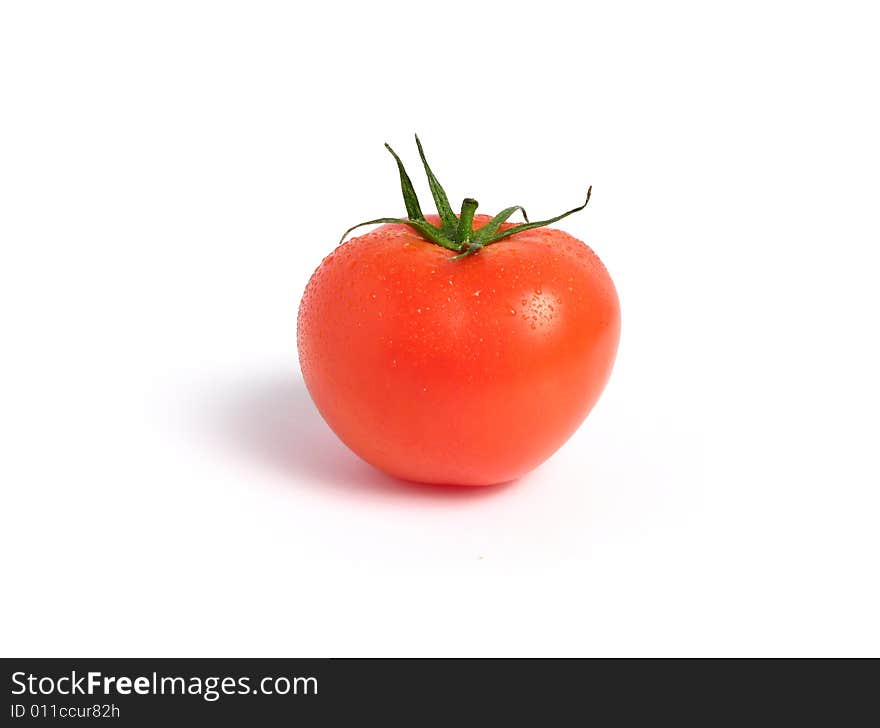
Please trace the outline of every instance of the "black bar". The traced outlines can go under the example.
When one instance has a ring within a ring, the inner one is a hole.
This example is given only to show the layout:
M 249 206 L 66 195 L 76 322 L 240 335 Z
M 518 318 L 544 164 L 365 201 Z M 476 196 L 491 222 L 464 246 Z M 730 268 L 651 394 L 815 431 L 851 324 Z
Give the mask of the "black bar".
M 86 719 L 113 726 L 202 725 L 327 725 L 396 724 L 417 726 L 442 720 L 452 725 L 493 724 L 511 718 L 539 725 L 573 725 L 600 720 L 602 725 L 653 722 L 660 719 L 688 720 L 711 726 L 719 721 L 786 722 L 799 715 L 834 724 L 859 724 L 858 717 L 877 713 L 870 701 L 880 677 L 876 661 L 741 660 L 491 660 L 379 659 L 375 660 L 235 659 L 2 659 L 7 701 L 2 722 L 12 726 Z

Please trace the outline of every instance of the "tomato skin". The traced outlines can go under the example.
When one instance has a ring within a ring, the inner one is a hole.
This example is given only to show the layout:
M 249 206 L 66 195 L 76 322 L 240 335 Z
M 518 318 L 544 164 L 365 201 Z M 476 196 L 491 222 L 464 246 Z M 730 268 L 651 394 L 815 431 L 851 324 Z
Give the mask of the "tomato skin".
M 604 266 L 589 247 L 560 230 L 545 228 L 521 232 L 456 261 L 452 252 L 424 240 L 405 224 L 387 224 L 337 247 L 321 264 L 308 283 L 298 314 L 298 346 L 306 386 L 325 421 L 350 449 L 377 468 L 409 481 L 485 486 L 512 480 L 541 464 L 569 438 L 594 406 L 611 372 L 620 334 L 620 313 L 617 292 Z M 490 218 L 477 215 L 475 228 Z

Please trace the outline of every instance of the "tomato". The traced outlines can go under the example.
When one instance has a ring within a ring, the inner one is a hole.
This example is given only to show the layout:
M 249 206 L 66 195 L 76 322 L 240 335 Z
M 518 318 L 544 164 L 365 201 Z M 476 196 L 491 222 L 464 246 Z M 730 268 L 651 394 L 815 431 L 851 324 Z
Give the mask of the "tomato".
M 504 223 L 496 227 L 499 234 L 514 232 L 500 240 L 469 250 L 467 242 L 453 240 L 451 249 L 425 238 L 409 216 L 340 245 L 322 262 L 307 285 L 298 316 L 298 346 L 304 381 L 320 413 L 342 441 L 367 462 L 401 479 L 431 483 L 485 485 L 510 481 L 541 464 L 572 435 L 596 403 L 610 375 L 620 335 L 620 310 L 615 287 L 603 264 L 588 246 L 558 229 Z M 475 237 L 492 219 L 464 208 L 455 221 L 474 216 L 470 233 Z M 441 216 L 422 216 L 417 219 L 440 229 L 444 222 Z

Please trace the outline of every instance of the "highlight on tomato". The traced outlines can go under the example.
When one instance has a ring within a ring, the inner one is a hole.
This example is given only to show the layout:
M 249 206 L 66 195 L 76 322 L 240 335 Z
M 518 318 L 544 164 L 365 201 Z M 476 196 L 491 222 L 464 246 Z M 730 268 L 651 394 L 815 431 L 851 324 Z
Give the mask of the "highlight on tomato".
M 582 205 L 550 219 L 530 222 L 522 206 L 510 206 L 492 217 L 476 214 L 478 202 L 466 197 L 456 215 L 415 138 L 438 215 L 424 215 L 410 178 L 397 154 L 386 144 L 397 164 L 407 217 L 374 219 L 349 229 L 343 237 L 362 225 L 381 225 L 366 234 L 341 243 L 322 262 L 307 285 L 298 314 L 298 351 L 305 384 L 321 415 L 341 440 L 365 461 L 398 478 L 420 482 L 477 486 L 508 482 L 537 467 L 566 442 L 595 405 L 609 377 L 616 354 L 620 332 L 620 307 L 614 284 L 600 259 L 586 244 L 549 225 L 585 208 L 591 191 Z M 525 222 L 509 222 L 519 212 Z

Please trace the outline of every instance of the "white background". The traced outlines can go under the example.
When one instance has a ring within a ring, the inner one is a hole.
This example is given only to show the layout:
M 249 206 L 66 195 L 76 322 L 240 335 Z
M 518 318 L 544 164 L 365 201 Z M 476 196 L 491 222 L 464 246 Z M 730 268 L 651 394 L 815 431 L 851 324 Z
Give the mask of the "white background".
M 877 19 L 869 2 L 610 3 L 390 2 L 367 3 L 7 2 L 0 11 L 0 413 L 2 501 L 0 635 L 3 655 L 343 656 L 347 655 L 879 655 L 880 651 L 878 396 L 880 217 Z M 305 282 L 346 226 L 402 210 L 395 170 L 381 143 L 397 146 L 428 202 L 410 135 L 421 134 L 435 170 L 455 201 L 474 194 L 487 212 L 522 202 L 536 218 L 570 208 L 594 184 L 589 210 L 560 224 L 596 249 L 618 284 L 624 327 L 617 365 L 605 395 L 581 430 L 545 466 L 510 486 L 479 490 L 420 488 L 394 481 L 364 465 L 333 438 L 300 384 L 295 337 L 296 310 Z

